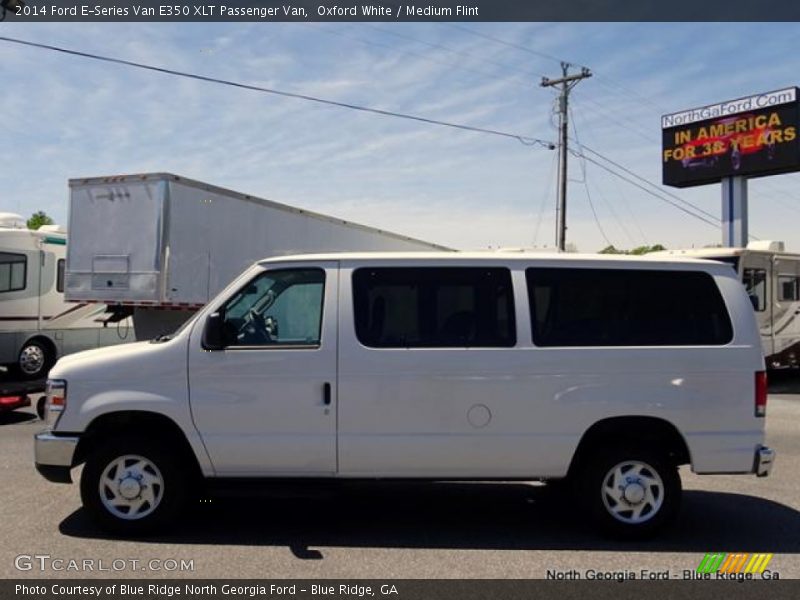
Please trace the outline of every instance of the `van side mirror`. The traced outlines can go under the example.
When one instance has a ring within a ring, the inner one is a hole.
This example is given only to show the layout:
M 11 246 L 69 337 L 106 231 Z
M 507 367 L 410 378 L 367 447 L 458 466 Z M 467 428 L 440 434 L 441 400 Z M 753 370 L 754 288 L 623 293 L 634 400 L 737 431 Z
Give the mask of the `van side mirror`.
M 749 299 L 755 311 L 759 311 L 759 299 L 757 295 L 753 294 L 748 294 Z
M 223 330 L 224 314 L 221 310 L 207 316 L 202 337 L 202 347 L 206 350 L 221 350 L 225 347 Z

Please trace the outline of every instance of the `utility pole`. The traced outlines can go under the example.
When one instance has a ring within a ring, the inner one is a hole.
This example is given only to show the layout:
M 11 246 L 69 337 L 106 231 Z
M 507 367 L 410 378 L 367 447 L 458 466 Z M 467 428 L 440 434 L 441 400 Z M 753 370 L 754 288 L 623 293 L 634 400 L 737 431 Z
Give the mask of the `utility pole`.
M 588 68 L 582 66 L 580 74 L 567 74 L 571 63 L 561 62 L 562 77 L 557 79 L 542 78 L 541 86 L 558 88 L 560 92 L 559 97 L 559 178 L 558 199 L 556 211 L 556 245 L 559 251 L 566 251 L 566 211 L 568 150 L 568 105 L 569 93 L 581 80 L 593 76 Z

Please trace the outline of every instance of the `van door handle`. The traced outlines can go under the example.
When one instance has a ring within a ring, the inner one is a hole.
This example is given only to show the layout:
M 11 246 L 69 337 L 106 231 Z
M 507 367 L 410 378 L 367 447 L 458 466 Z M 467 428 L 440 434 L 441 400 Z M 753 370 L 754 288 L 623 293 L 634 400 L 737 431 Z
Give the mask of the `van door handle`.
M 323 384 L 323 404 L 327 406 L 331 405 L 331 385 L 328 381 Z

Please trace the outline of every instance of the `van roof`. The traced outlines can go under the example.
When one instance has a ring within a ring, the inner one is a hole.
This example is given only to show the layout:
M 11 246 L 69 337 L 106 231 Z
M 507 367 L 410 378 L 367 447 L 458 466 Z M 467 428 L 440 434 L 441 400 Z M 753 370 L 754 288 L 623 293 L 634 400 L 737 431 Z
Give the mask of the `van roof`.
M 576 263 L 643 264 L 655 266 L 665 265 L 723 266 L 729 270 L 729 266 L 717 261 L 686 257 L 660 255 L 656 256 L 648 255 L 641 256 L 565 253 L 478 251 L 462 252 L 352 252 L 305 254 L 272 257 L 261 260 L 259 264 L 293 261 L 324 261 L 341 260 L 370 262 L 391 261 L 427 260 L 439 262 L 502 262 L 513 263 L 520 262 L 531 263 L 554 262 Z
M 666 250 L 654 252 L 653 254 L 660 257 L 675 257 L 704 258 L 713 259 L 715 257 L 731 257 L 740 256 L 745 252 L 762 252 L 764 251 L 752 250 L 740 247 L 715 247 L 711 248 L 700 248 L 678 249 Z

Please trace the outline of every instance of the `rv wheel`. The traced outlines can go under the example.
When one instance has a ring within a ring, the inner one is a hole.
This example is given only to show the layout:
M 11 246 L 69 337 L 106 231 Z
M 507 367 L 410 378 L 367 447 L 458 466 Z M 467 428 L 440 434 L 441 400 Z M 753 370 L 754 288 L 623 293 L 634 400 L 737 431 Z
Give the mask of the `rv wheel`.
M 16 368 L 16 370 L 22 378 L 32 380 L 44 378 L 54 363 L 54 353 L 46 344 L 39 340 L 28 340 L 19 352 Z

